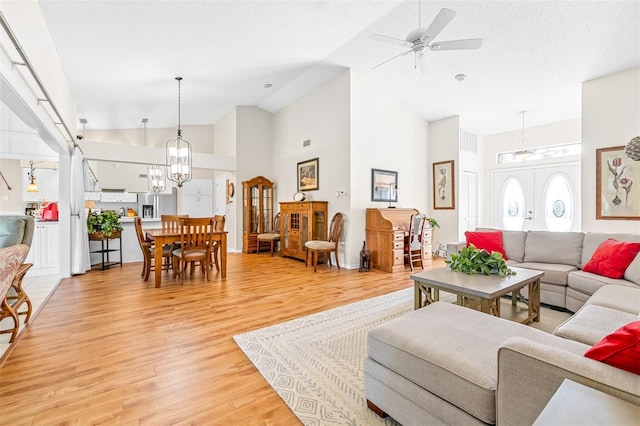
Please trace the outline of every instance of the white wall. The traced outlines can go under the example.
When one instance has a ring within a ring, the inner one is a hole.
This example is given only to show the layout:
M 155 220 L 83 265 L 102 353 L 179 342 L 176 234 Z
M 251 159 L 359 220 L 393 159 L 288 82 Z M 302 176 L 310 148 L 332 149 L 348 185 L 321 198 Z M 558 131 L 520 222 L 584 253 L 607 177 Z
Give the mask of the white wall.
M 415 208 L 422 212 L 428 212 L 428 177 L 430 166 L 427 157 L 427 148 L 429 141 L 429 124 L 415 113 L 392 98 L 372 83 L 351 70 L 351 145 L 350 150 L 351 214 L 348 241 L 349 254 L 348 263 L 356 267 L 359 263 L 359 252 L 365 239 L 366 215 L 366 208 L 387 208 L 388 202 L 371 202 L 371 168 L 398 171 L 398 202 L 393 204 L 397 207 Z
M 0 170 L 11 189 L 10 191 L 5 183 L 0 177 L 0 214 L 6 215 L 13 214 L 24 215 L 26 205 L 23 201 L 22 174 L 22 169 L 19 160 L 5 159 L 0 158 Z
M 349 214 L 350 206 L 350 165 L 350 116 L 349 95 L 350 73 L 346 71 L 279 111 L 273 115 L 273 171 L 274 179 L 277 184 L 277 201 L 293 201 L 293 195 L 297 190 L 297 163 L 319 157 L 319 190 L 306 192 L 308 201 L 328 201 L 329 218 L 337 212 L 347 213 L 342 233 L 340 263 L 346 265 L 345 258 L 352 219 Z M 341 189 L 348 190 L 344 197 L 335 197 L 335 191 Z M 302 147 L 305 140 L 311 140 L 310 146 Z
M 214 154 L 223 156 L 236 157 L 236 109 L 234 106 L 231 110 L 215 123 L 214 128 Z
M 428 157 L 429 155 L 427 192 L 430 211 L 429 216 L 435 218 L 438 222 L 441 228 L 436 228 L 435 233 L 437 235 L 436 240 L 445 243 L 459 240 L 458 232 L 459 228 L 459 219 L 458 215 L 459 199 L 460 164 L 459 163 L 459 140 L 460 118 L 457 116 L 447 118 L 429 123 L 429 140 Z M 455 209 L 451 210 L 433 209 L 433 203 L 434 192 L 433 189 L 433 163 L 445 161 L 454 160 L 455 198 Z
M 598 79 L 584 82 L 582 86 L 582 140 L 583 144 L 582 167 L 582 230 L 594 232 L 640 232 L 640 220 L 595 220 L 596 206 L 595 192 L 596 176 L 595 166 L 596 162 L 595 150 L 599 148 L 622 146 L 626 145 L 633 137 L 640 135 L 640 67 Z M 635 164 L 640 168 L 640 163 Z

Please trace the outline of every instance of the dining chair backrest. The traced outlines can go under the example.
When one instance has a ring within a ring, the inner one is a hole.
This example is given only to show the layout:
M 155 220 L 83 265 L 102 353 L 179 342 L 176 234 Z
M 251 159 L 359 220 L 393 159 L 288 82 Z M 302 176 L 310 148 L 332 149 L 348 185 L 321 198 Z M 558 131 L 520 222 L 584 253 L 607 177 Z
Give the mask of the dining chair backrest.
M 161 215 L 161 221 L 163 229 L 172 230 L 180 230 L 180 218 L 189 218 L 189 215 Z
M 271 231 L 273 233 L 280 233 L 280 212 L 278 212 L 275 216 L 273 220 L 273 227 Z
M 226 219 L 224 215 L 215 215 L 213 219 L 214 219 L 214 230 L 217 231 L 224 231 L 225 229 L 225 223 Z
M 340 237 L 343 221 L 343 213 L 336 213 L 333 217 L 330 225 L 329 236 L 328 241 L 337 243 Z
M 209 252 L 211 250 L 214 227 L 214 219 L 211 217 L 207 217 L 203 218 L 180 218 L 180 225 L 182 249 L 183 253 L 192 250 L 205 250 Z
M 142 222 L 140 217 L 135 217 L 134 222 L 136 233 L 140 246 L 143 251 L 149 247 L 152 245 L 146 241 L 142 227 Z

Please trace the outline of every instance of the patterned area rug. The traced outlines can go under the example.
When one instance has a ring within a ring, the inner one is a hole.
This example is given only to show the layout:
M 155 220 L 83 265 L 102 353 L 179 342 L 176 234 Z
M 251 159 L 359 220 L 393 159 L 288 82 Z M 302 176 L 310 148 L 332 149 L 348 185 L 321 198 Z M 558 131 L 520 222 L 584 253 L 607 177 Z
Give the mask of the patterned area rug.
M 367 408 L 364 396 L 363 371 L 363 361 L 366 355 L 366 337 L 369 330 L 378 325 L 413 310 L 413 287 L 382 296 L 358 302 L 250 332 L 234 336 L 234 340 L 273 388 L 305 425 L 396 425 L 392 418 L 381 419 Z M 536 323 L 536 327 L 548 331 L 568 317 L 569 313 L 557 312 L 544 308 L 540 315 L 545 323 Z M 441 300 L 454 302 L 455 296 L 450 295 L 445 297 L 441 294 Z

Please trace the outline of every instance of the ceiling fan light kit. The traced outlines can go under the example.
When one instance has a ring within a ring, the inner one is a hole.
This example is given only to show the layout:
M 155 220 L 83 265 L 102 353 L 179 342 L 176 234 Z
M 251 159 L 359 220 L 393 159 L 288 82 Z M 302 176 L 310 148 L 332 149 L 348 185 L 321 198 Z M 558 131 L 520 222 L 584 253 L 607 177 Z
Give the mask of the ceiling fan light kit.
M 373 67 L 375 69 L 395 59 L 406 55 L 412 52 L 414 53 L 414 66 L 416 69 L 419 65 L 423 73 L 429 70 L 421 60 L 429 59 L 426 54 L 427 50 L 434 51 L 479 49 L 482 46 L 483 38 L 454 40 L 438 42 L 432 42 L 456 15 L 455 11 L 445 8 L 441 9 L 428 28 L 421 28 L 420 9 L 420 3 L 419 3 L 418 20 L 418 28 L 409 32 L 404 40 L 380 34 L 374 34 L 369 37 L 379 41 L 395 44 L 409 49 Z

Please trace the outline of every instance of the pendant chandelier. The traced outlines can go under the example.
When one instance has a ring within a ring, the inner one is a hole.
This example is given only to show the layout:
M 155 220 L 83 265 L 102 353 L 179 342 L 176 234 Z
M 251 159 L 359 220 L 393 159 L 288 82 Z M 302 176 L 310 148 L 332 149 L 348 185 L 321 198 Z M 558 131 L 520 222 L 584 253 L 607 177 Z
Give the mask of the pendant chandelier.
M 149 165 L 147 168 L 147 182 L 149 191 L 156 193 L 163 192 L 166 186 L 165 169 L 165 165 Z M 147 126 L 148 118 L 143 118 L 142 122 L 144 126 L 144 143 L 145 149 L 147 146 Z
M 521 111 L 520 113 L 522 116 L 522 132 L 520 138 L 521 146 L 521 150 L 513 152 L 513 156 L 514 156 L 516 160 L 524 161 L 530 158 L 534 155 L 535 151 L 530 149 L 529 150 L 525 149 L 525 143 L 526 139 L 525 130 L 525 115 L 527 111 Z
M 28 184 L 27 191 L 28 192 L 34 193 L 35 192 L 39 192 L 37 185 L 35 181 L 34 170 L 34 163 L 32 160 L 30 163 L 30 172 L 28 172 L 29 180 L 30 178 L 30 183 Z
M 190 143 L 182 138 L 180 124 L 180 83 L 183 77 L 174 77 L 178 82 L 178 120 L 177 135 L 176 139 L 167 141 L 166 146 L 166 163 L 168 171 L 168 179 L 176 183 L 180 189 L 183 183 L 191 180 L 191 170 L 192 156 Z

